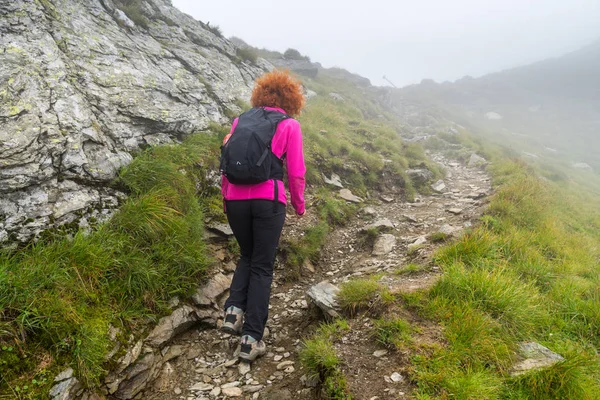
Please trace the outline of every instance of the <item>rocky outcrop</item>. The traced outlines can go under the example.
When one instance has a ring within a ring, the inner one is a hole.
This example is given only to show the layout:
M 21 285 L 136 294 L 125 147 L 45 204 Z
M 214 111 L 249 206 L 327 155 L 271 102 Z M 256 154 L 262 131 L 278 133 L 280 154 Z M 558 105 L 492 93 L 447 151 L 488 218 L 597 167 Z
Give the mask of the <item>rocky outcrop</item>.
M 15 0 L 0 3 L 0 242 L 11 240 L 27 241 L 46 228 L 88 219 L 106 217 L 118 202 L 119 194 L 107 186 L 120 168 L 132 160 L 130 153 L 146 146 L 169 142 L 181 136 L 204 130 L 213 122 L 227 122 L 227 115 L 240 111 L 236 103 L 240 99 L 249 99 L 254 79 L 272 66 L 260 58 L 255 65 L 237 58 L 235 46 L 200 22 L 174 8 L 169 0 L 146 0 L 140 3 L 137 19 L 119 9 L 113 0 L 43 0 L 37 1 Z

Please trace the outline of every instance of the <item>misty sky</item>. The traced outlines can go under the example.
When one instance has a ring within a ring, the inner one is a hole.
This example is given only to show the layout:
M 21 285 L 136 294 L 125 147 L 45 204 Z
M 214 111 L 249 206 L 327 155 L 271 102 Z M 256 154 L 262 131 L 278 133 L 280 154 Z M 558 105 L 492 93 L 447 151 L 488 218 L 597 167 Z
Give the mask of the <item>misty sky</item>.
M 264 0 L 260 1 L 226 0 L 203 1 L 193 0 L 172 0 L 175 6 L 199 20 L 220 26 L 226 36 L 239 36 L 251 45 L 282 51 L 292 46 L 327 67 L 339 66 L 367 77 L 375 84 L 385 84 L 381 78 L 384 74 L 398 86 L 419 82 L 424 78 L 431 78 L 437 81 L 454 80 L 466 75 L 477 76 L 563 54 L 600 39 L 600 0 L 424 0 L 418 1 L 396 0 L 304 0 L 300 2 Z

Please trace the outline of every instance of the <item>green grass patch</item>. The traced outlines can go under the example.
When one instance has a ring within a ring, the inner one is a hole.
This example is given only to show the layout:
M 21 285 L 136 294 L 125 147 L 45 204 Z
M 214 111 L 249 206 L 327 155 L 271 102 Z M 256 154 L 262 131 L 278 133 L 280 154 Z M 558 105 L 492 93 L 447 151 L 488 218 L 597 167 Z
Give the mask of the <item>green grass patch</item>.
M 0 394 L 12 394 L 17 386 L 22 393 L 27 386 L 29 395 L 34 398 L 40 393 L 46 393 L 52 383 L 50 375 L 67 366 L 73 367 L 81 381 L 88 386 L 96 386 L 107 369 L 104 358 L 114 344 L 109 338 L 109 326 L 113 325 L 126 332 L 135 331 L 168 312 L 167 303 L 174 296 L 187 297 L 204 277 L 209 264 L 203 239 L 204 220 L 207 216 L 203 202 L 219 192 L 206 179 L 206 173 L 219 143 L 219 135 L 204 134 L 190 137 L 182 145 L 151 148 L 141 154 L 121 172 L 118 184 L 131 193 L 114 217 L 91 233 L 77 232 L 70 237 L 52 235 L 17 251 L 3 250 L 0 255 L 0 348 L 5 349 L 0 354 Z
M 412 331 L 410 323 L 400 318 L 395 318 L 393 319 L 379 319 L 374 321 L 374 335 L 378 343 L 382 344 L 384 346 L 388 347 L 401 348 L 410 342 L 411 338 L 410 335 Z
M 385 300 L 389 300 L 389 295 L 384 287 L 373 278 L 367 278 L 363 279 L 353 279 L 341 284 L 337 297 L 337 301 L 342 308 L 352 316 L 361 310 L 370 309 L 368 310 L 377 311 Z
M 491 169 L 497 190 L 480 225 L 457 241 L 447 245 L 436 253 L 435 261 L 444 271 L 443 276 L 425 297 L 421 297 L 414 305 L 422 314 L 438 321 L 443 325 L 446 344 L 431 353 L 414 356 L 413 376 L 419 388 L 420 398 L 559 399 L 591 399 L 600 397 L 600 366 L 596 355 L 600 348 L 600 328 L 598 263 L 600 252 L 599 204 L 577 183 L 556 183 L 538 180 L 536 170 L 520 163 L 504 162 L 499 158 Z M 562 354 L 566 360 L 552 367 L 511 379 L 509 372 L 514 362 L 518 343 L 524 340 L 538 341 Z
M 348 323 L 344 320 L 337 320 L 328 324 L 322 324 L 311 338 L 304 341 L 300 354 L 300 360 L 307 373 L 310 378 L 317 378 L 321 384 L 321 390 L 324 397 L 330 399 L 336 399 L 343 400 L 352 398 L 348 390 L 346 380 L 341 370 L 341 362 L 335 350 L 333 342 L 350 329 Z

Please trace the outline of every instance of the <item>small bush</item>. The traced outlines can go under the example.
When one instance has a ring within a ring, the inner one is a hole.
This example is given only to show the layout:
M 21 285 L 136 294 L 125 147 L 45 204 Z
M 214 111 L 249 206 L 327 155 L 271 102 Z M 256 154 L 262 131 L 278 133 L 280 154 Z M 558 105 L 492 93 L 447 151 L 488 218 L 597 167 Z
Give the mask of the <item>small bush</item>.
M 291 60 L 304 60 L 308 61 L 311 60 L 307 57 L 302 55 L 298 50 L 292 48 L 288 48 L 284 53 L 284 58 Z
M 377 301 L 383 291 L 382 285 L 373 279 L 354 279 L 342 284 L 338 293 L 337 299 L 340 306 L 352 315 L 355 315 L 358 310 L 375 306 Z
M 340 337 L 341 334 L 349 330 L 348 323 L 344 320 L 338 320 L 328 324 L 322 324 L 312 338 L 304 341 L 303 346 L 300 352 L 300 360 L 309 377 L 319 379 L 324 398 L 341 400 L 352 399 L 348 391 L 346 379 L 341 371 L 340 365 L 341 361 L 337 355 L 332 341 Z
M 238 48 L 236 52 L 237 56 L 241 58 L 243 61 L 247 61 L 256 64 L 258 60 L 258 53 L 253 48 L 247 47 L 249 48 Z
M 217 25 L 211 25 L 207 23 L 206 25 L 206 29 L 207 29 L 215 35 L 220 38 L 223 38 L 223 34 L 221 28 Z

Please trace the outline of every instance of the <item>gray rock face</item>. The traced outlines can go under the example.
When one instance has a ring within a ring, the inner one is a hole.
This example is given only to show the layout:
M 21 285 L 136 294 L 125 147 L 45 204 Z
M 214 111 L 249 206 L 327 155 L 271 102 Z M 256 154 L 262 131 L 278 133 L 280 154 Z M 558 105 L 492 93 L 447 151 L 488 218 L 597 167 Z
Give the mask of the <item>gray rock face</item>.
M 370 230 L 373 229 L 380 231 L 382 231 L 394 229 L 394 225 L 389 219 L 385 218 L 377 220 L 374 222 L 366 226 L 361 229 L 361 232 L 365 232 Z
M 327 316 L 334 318 L 339 317 L 339 306 L 336 299 L 337 293 L 339 292 L 339 288 L 327 281 L 323 281 L 313 286 L 307 291 L 307 295 L 323 312 Z
M 537 370 L 549 367 L 564 360 L 562 356 L 539 344 L 534 342 L 524 342 L 519 345 L 518 353 L 522 358 L 522 360 L 515 364 L 512 369 L 511 374 L 513 376 L 521 375 L 533 370 Z
M 118 203 L 119 194 L 106 187 L 120 168 L 131 161 L 130 152 L 145 146 L 168 142 L 181 136 L 206 129 L 210 122 L 227 122 L 226 111 L 237 112 L 236 99 L 249 99 L 254 79 L 272 66 L 262 59 L 255 65 L 238 61 L 234 44 L 211 32 L 201 23 L 175 9 L 168 0 L 145 0 L 141 12 L 149 22 L 147 28 L 139 26 L 110 0 L 75 1 L 71 0 L 36 1 L 14 0 L 0 3 L 0 106 L 0 242 L 11 240 L 27 241 L 45 228 L 70 223 L 84 216 L 102 217 Z
M 286 59 L 283 58 L 279 59 L 275 59 L 270 61 L 279 68 L 288 69 L 301 75 L 309 77 L 314 78 L 318 75 L 320 67 L 319 63 L 313 63 L 307 60 L 302 60 Z

